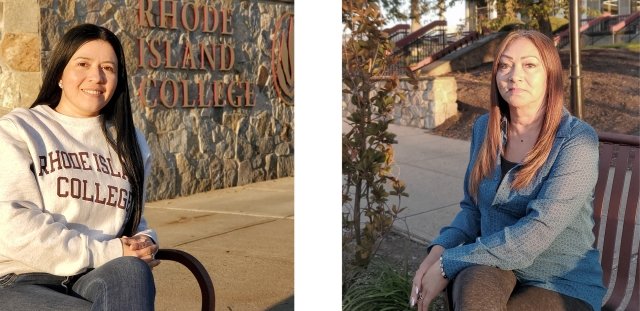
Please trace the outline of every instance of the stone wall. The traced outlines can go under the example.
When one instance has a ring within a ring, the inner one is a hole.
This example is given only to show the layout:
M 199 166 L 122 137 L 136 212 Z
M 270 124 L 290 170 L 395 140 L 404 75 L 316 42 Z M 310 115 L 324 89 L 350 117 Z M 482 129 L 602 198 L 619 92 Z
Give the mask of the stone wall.
M 67 29 L 81 23 L 92 23 L 107 27 L 119 37 L 125 50 L 135 125 L 145 134 L 154 158 L 148 192 L 148 200 L 164 199 L 215 189 L 235 186 L 293 175 L 294 134 L 293 98 L 276 89 L 272 63 L 274 41 L 281 36 L 288 23 L 293 24 L 293 1 L 226 0 L 208 1 L 164 1 L 164 9 L 157 1 L 139 0 L 42 0 L 38 1 L 0 0 L 4 17 L 0 47 L 11 46 L 0 51 L 0 85 L 18 95 L 3 93 L 0 102 L 4 107 L 29 106 L 37 93 L 42 73 L 53 48 Z M 23 14 L 26 4 L 37 7 L 26 19 Z M 30 74 L 30 83 L 15 81 L 17 76 Z M 21 20 L 22 25 L 13 31 L 8 20 Z M 25 60 L 28 65 L 10 59 L 10 54 Z M 287 80 L 293 93 L 292 75 Z M 294 55 L 292 50 L 282 56 Z
M 38 24 L 40 9 L 37 0 L 6 0 L 0 2 L 0 91 L 0 106 L 9 109 L 17 107 L 29 107 L 39 91 L 42 79 L 41 74 L 40 48 L 41 42 Z
M 398 88 L 406 93 L 406 101 L 399 103 L 394 109 L 394 118 L 393 123 L 408 126 L 428 129 L 432 129 L 443 123 L 447 119 L 457 114 L 457 85 L 454 77 L 426 77 L 418 82 L 416 90 L 408 81 L 401 81 Z M 343 112 L 351 111 L 353 107 L 350 103 L 350 96 L 347 94 L 343 94 Z

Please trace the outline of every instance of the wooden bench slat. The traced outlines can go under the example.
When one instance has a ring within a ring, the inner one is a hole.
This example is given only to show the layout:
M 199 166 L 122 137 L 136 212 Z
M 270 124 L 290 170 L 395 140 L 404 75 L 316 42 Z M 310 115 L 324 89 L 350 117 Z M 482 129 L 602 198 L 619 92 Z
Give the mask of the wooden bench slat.
M 634 217 L 637 217 L 637 214 L 640 213 L 640 206 L 638 206 L 640 197 L 640 152 L 638 148 L 636 148 L 634 156 L 635 155 L 632 166 L 632 178 L 630 184 L 630 204 L 635 204 L 635 213 Z M 631 298 L 627 307 L 629 311 L 640 311 L 640 254 L 636 260 L 636 266 L 635 279 Z M 635 229 L 635 220 L 632 216 L 629 217 L 625 217 L 625 221 L 634 224 L 634 225 L 628 225 Z M 638 250 L 640 253 L 640 244 Z M 631 276 L 629 276 L 630 280 Z
M 620 218 L 620 206 L 626 173 L 626 169 L 628 165 L 629 146 L 620 146 L 617 150 L 614 175 L 610 194 L 610 198 L 607 211 L 607 220 L 605 224 L 605 231 L 602 252 L 602 262 L 603 267 L 613 267 L 616 240 L 621 237 L 617 237 L 618 222 Z M 611 277 L 612 269 L 604 269 L 604 284 L 606 287 L 610 283 Z
M 635 227 L 635 223 L 638 207 L 638 161 L 636 161 L 638 153 L 638 149 L 625 146 L 621 146 L 618 155 L 616 170 L 616 175 L 621 175 L 623 183 L 630 163 L 632 167 L 629 184 L 626 209 L 622 226 L 621 240 L 618 249 L 618 265 L 616 281 L 611 293 L 612 293 L 605 306 L 614 308 L 622 304 L 629 283 L 635 281 L 630 275 L 632 260 L 631 262 Z M 622 200 L 622 184 L 616 196 L 618 206 Z M 616 239 L 605 242 L 612 246 L 615 245 Z M 621 174 L 617 174 L 619 169 Z
M 595 243 L 593 244 L 597 247 L 598 243 L 600 225 L 606 187 L 608 179 L 610 163 L 611 163 L 613 155 L 613 144 L 600 144 L 599 159 L 599 177 L 596 185 L 593 204 L 594 206 L 594 222 L 595 222 L 593 230 L 595 238 Z
M 636 273 L 635 278 L 635 282 L 634 286 L 632 290 L 632 296 L 628 305 L 628 310 L 631 311 L 639 311 L 640 309 L 640 259 L 638 259 L 637 262 Z

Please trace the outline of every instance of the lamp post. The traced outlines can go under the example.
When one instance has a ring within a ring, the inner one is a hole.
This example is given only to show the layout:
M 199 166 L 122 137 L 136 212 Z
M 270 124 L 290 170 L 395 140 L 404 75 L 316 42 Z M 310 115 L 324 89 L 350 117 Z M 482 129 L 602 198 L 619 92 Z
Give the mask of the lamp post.
M 570 0 L 570 5 L 569 9 L 570 13 L 570 38 L 571 36 L 570 45 L 570 68 L 571 90 L 571 108 L 573 115 L 581 119 L 583 118 L 582 107 L 582 94 L 580 64 L 580 43 L 579 45 L 580 36 L 579 27 L 580 29 L 579 9 L 578 4 L 579 0 Z

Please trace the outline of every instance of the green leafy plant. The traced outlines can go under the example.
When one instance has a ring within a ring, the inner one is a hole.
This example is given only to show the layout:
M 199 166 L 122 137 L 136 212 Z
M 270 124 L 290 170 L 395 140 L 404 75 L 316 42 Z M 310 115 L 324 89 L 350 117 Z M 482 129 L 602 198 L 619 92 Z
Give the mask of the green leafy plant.
M 396 143 L 395 135 L 387 130 L 392 120 L 393 109 L 398 101 L 404 99 L 404 95 L 396 89 L 400 81 L 397 75 L 380 78 L 397 61 L 393 55 L 393 45 L 388 39 L 388 35 L 380 30 L 385 23 L 376 3 L 363 0 L 343 0 L 342 17 L 345 28 L 345 37 L 342 51 L 343 93 L 349 97 L 349 113 L 346 119 L 348 130 L 342 136 L 343 210 L 343 252 L 354 253 L 350 261 L 357 266 L 366 266 L 379 246 L 382 237 L 391 230 L 394 221 L 403 209 L 400 205 L 402 196 L 407 196 L 404 183 L 392 175 L 393 151 L 391 145 Z M 388 204 L 390 196 L 396 196 L 398 204 Z M 387 192 L 389 185 L 392 190 Z
M 357 280 L 346 289 L 343 295 L 342 306 L 343 310 L 355 311 L 386 310 L 412 310 L 409 305 L 409 300 L 412 277 L 406 271 L 398 271 L 388 264 L 382 261 L 373 261 L 366 274 Z

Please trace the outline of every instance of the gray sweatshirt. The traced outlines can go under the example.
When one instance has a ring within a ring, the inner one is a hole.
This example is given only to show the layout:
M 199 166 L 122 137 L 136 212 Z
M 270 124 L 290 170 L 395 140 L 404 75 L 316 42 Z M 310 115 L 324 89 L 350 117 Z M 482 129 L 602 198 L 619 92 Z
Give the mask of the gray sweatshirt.
M 117 154 L 108 144 L 100 127 L 101 117 L 85 118 L 75 118 L 60 114 L 44 104 L 31 109 L 19 108 L 0 118 L 0 233 L 0 276 L 11 273 L 43 272 L 63 276 L 73 275 L 84 271 L 89 268 L 96 268 L 115 258 L 123 256 L 121 241 L 117 237 L 124 224 L 130 188 Z M 144 163 L 145 181 L 150 171 L 150 155 L 149 148 L 142 134 L 136 132 Z M 147 224 L 143 216 L 137 231 L 158 241 L 155 231 L 147 228 Z

